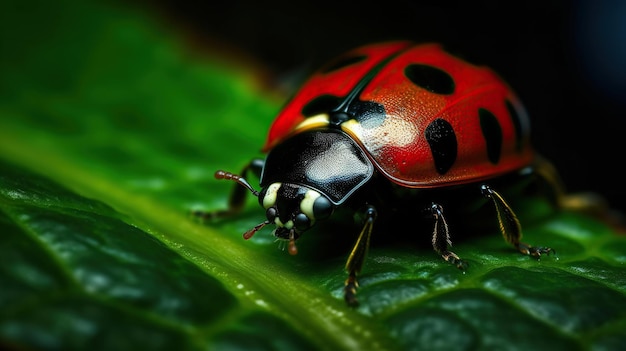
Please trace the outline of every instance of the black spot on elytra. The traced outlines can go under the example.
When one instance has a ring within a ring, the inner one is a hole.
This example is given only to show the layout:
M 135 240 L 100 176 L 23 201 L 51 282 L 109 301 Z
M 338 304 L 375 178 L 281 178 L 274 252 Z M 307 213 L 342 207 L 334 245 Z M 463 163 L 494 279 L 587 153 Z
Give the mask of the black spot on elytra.
M 505 102 L 512 121 L 514 127 L 515 137 L 515 147 L 516 151 L 520 152 L 523 147 L 523 133 L 522 126 L 521 117 L 517 110 L 514 106 L 510 101 L 506 100 Z
M 386 113 L 385 109 L 383 105 L 379 103 L 371 101 L 362 101 L 355 101 L 350 106 L 348 111 L 351 116 L 360 123 L 362 127 L 368 129 L 372 129 L 380 126 L 383 124 L 386 117 Z
M 364 55 L 359 55 L 357 56 L 352 56 L 342 57 L 324 67 L 320 71 L 320 73 L 325 74 L 332 72 L 365 60 L 368 57 Z
M 487 155 L 490 162 L 494 164 L 498 163 L 500 158 L 503 140 L 502 133 L 502 129 L 496 117 L 491 112 L 483 108 L 478 109 L 481 129 L 486 142 L 487 150 Z
M 424 89 L 436 94 L 448 95 L 453 93 L 455 89 L 455 84 L 453 79 L 449 74 L 442 70 L 432 66 L 420 64 L 411 64 L 406 67 L 404 71 L 405 76 L 414 84 Z
M 427 126 L 425 130 L 425 137 L 430 147 L 433 157 L 436 169 L 439 174 L 445 174 L 452 166 L 456 160 L 457 154 L 457 141 L 455 133 L 450 123 L 441 118 L 436 119 Z
M 311 117 L 323 113 L 328 113 L 337 107 L 341 103 L 342 98 L 332 95 L 322 95 L 315 98 L 309 102 L 305 105 L 302 110 L 302 114 L 306 117 Z

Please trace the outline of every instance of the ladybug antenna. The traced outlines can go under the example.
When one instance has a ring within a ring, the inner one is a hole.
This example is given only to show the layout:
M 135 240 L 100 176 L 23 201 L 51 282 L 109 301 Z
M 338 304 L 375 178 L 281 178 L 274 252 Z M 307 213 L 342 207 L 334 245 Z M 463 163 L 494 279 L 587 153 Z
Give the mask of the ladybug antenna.
M 243 186 L 253 193 L 253 195 L 258 197 L 259 193 L 259 191 L 255 190 L 245 179 L 238 175 L 233 174 L 222 170 L 217 170 L 214 175 L 216 179 L 223 180 L 223 179 L 228 180 L 232 180 Z
M 270 223 L 269 220 L 267 220 L 265 221 L 260 223 L 255 226 L 247 231 L 243 234 L 243 238 L 246 240 L 250 239 L 255 233 L 261 229 L 266 225 Z

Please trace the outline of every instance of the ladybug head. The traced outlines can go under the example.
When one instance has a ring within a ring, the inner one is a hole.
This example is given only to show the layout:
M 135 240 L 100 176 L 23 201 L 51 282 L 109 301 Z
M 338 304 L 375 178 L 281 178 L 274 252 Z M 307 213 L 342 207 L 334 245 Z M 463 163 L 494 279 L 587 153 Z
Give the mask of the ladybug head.
M 275 182 L 264 187 L 260 192 L 254 189 L 244 178 L 229 172 L 218 170 L 215 174 L 215 178 L 235 181 L 258 197 L 260 203 L 266 210 L 267 219 L 244 233 L 244 239 L 249 239 L 258 231 L 268 224 L 275 224 L 276 228 L 273 233 L 278 239 L 288 242 L 289 253 L 293 255 L 298 254 L 295 242 L 303 232 L 312 227 L 316 220 L 329 217 L 334 209 L 334 205 L 326 196 L 311 188 L 299 184 Z
M 327 218 L 333 211 L 333 206 L 329 199 L 315 190 L 301 185 L 277 182 L 271 184 L 263 189 L 259 194 L 259 202 L 266 210 L 267 219 L 263 224 L 275 224 L 276 228 L 272 234 L 279 239 L 289 241 L 288 248 L 290 254 L 297 254 L 297 249 L 294 243 L 301 235 L 305 231 L 312 227 L 317 219 Z M 255 227 L 244 235 L 252 236 L 258 229 Z

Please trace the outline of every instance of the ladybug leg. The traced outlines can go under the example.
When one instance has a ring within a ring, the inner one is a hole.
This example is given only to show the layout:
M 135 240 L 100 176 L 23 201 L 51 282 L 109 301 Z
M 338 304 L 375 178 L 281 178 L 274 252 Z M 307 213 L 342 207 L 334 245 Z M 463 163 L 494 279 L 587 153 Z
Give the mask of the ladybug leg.
M 443 209 L 441 205 L 434 203 L 432 203 L 430 210 L 435 222 L 432 239 L 432 244 L 435 251 L 442 256 L 444 260 L 454 265 L 458 268 L 463 270 L 467 268 L 468 264 L 452 251 L 449 251 L 449 247 L 452 245 L 449 234 L 449 230 L 447 222 L 443 214 Z
M 264 165 L 264 159 L 254 159 L 244 167 L 241 172 L 241 176 L 233 174 L 229 172 L 219 171 L 215 172 L 215 177 L 218 179 L 232 180 L 238 183 L 230 194 L 227 208 L 222 210 L 206 211 L 196 210 L 192 211 L 192 215 L 203 220 L 209 220 L 227 217 L 239 213 L 244 207 L 247 194 L 250 190 L 253 194 L 258 195 L 258 192 L 251 187 L 245 179 L 250 171 L 259 178 Z
M 553 204 L 562 209 L 582 212 L 599 215 L 607 213 L 608 206 L 605 200 L 598 195 L 593 193 L 588 193 L 568 194 L 565 190 L 563 183 L 555 167 L 547 160 L 539 156 L 535 160 L 533 166 L 533 171 L 536 176 L 547 185 L 547 191 Z
M 357 276 L 360 272 L 363 266 L 369 245 L 374 222 L 377 216 L 376 209 L 371 205 L 367 205 L 364 212 L 365 216 L 364 224 L 353 249 L 346 263 L 345 269 L 349 274 L 344 287 L 344 297 L 347 304 L 354 307 L 358 306 L 358 301 L 356 298 L 356 291 L 358 287 Z
M 481 191 L 484 196 L 492 200 L 495 206 L 496 211 L 500 228 L 505 241 L 509 243 L 519 250 L 523 254 L 539 258 L 543 254 L 549 254 L 555 251 L 548 247 L 535 247 L 520 241 L 522 237 L 521 225 L 515 214 L 509 205 L 504 200 L 501 195 L 487 185 L 481 185 Z
M 604 222 L 618 231 L 623 233 L 626 232 L 626 219 L 620 214 L 612 211 L 605 198 L 596 193 L 590 192 L 575 193 L 571 194 L 566 192 L 561 179 L 555 167 L 548 161 L 541 157 L 537 157 L 531 170 L 534 174 L 545 186 L 545 193 L 550 195 L 549 199 L 556 208 L 564 210 L 582 213 L 593 217 Z

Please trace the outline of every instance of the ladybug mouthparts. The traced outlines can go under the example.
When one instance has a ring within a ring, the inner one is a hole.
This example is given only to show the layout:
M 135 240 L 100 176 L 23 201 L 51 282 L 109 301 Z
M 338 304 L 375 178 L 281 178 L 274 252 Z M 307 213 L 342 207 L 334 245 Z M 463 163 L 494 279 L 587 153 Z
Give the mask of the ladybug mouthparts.
M 278 239 L 285 240 L 297 240 L 302 235 L 294 228 L 289 229 L 285 227 L 277 227 L 273 232 L 272 234 Z
M 288 229 L 284 227 L 277 227 L 273 232 L 273 234 L 276 238 L 281 240 L 281 243 L 287 243 L 288 252 L 292 255 L 297 255 L 297 248 L 294 242 L 300 237 L 300 233 L 297 232 L 295 228 Z M 281 247 L 285 247 L 281 245 Z
M 273 218 L 268 214 L 268 219 L 260 223 L 247 231 L 243 234 L 243 238 L 247 240 L 251 238 L 254 234 L 270 223 L 274 223 L 276 227 L 273 232 L 273 235 L 283 243 L 288 242 L 288 252 L 292 255 L 297 255 L 297 248 L 294 242 L 300 237 L 300 233 L 292 226 L 287 227 L 282 224 L 277 218 L 273 221 L 269 218 Z

